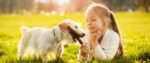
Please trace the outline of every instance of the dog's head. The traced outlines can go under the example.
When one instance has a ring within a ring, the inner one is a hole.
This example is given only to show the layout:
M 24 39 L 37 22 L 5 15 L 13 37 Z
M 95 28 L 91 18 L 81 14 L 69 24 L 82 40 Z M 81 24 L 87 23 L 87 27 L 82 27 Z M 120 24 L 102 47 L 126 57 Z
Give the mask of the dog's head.
M 66 39 L 70 41 L 76 42 L 77 38 L 81 38 L 81 37 L 85 36 L 85 35 L 81 29 L 80 26 L 81 28 L 81 24 L 73 21 L 74 20 L 72 20 L 66 19 L 68 20 L 64 20 L 60 25 L 59 23 L 59 27 L 62 31 L 65 36 Z

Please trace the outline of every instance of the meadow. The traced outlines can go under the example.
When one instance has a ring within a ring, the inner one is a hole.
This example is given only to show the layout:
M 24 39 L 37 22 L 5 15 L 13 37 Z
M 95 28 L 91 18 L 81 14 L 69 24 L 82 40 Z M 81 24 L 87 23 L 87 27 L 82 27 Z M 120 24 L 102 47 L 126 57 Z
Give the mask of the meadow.
M 29 57 L 23 60 L 17 60 L 17 46 L 20 39 L 21 35 L 20 27 L 24 25 L 26 26 L 33 27 L 52 27 L 58 24 L 64 20 L 65 19 L 69 19 L 67 18 L 74 20 L 78 22 L 82 22 L 83 26 L 83 27 L 81 28 L 86 29 L 85 23 L 85 19 L 83 15 L 83 13 L 73 13 L 71 14 L 67 14 L 63 16 L 57 15 L 50 16 L 36 15 L 0 15 L 0 63 L 42 63 L 42 61 L 40 60 L 32 59 Z M 94 60 L 93 63 L 100 63 L 98 62 L 105 63 L 133 63 L 150 62 L 150 22 L 150 15 L 149 13 L 137 12 L 130 13 L 124 12 L 117 12 L 115 14 L 118 21 L 119 27 L 121 31 L 123 44 L 125 49 L 123 57 L 116 59 L 114 59 L 110 61 L 106 61 Z M 62 57 L 62 60 L 58 61 L 53 58 L 51 58 L 50 63 L 77 63 L 77 55 L 79 51 L 79 45 L 72 43 L 73 44 L 69 44 L 65 49 L 64 53 Z

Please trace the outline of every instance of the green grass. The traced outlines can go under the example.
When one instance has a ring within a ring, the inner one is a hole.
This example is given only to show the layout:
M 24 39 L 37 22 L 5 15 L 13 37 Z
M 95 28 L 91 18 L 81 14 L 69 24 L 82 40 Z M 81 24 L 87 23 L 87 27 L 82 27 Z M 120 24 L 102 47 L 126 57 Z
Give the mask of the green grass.
M 71 19 L 72 19 L 78 22 L 82 22 L 83 23 L 83 27 L 85 30 L 85 19 L 82 13 L 77 13 L 73 14 L 69 14 L 62 16 L 57 15 L 55 16 L 48 16 L 34 15 L 30 16 L 16 15 L 0 15 L 0 63 L 15 63 L 19 62 L 24 63 L 40 63 L 43 61 L 39 60 L 31 59 L 30 57 L 24 60 L 17 60 L 17 47 L 19 40 L 21 36 L 20 27 L 24 25 L 31 27 L 39 26 L 42 27 L 52 27 L 58 24 L 63 20 L 68 18 Z M 150 62 L 150 23 L 150 14 L 138 12 L 134 13 L 130 13 L 120 12 L 119 13 L 115 13 L 120 27 L 125 48 L 125 53 L 123 57 L 109 61 L 104 61 L 94 60 L 93 63 L 101 62 L 102 63 L 140 63 L 142 60 Z M 50 62 L 55 62 L 55 63 L 59 62 L 59 63 L 63 62 L 68 63 L 77 63 L 77 56 L 79 48 L 79 46 L 74 44 L 69 44 L 68 47 L 65 47 L 65 51 L 62 57 L 62 60 L 60 61 L 55 61 L 53 57 Z

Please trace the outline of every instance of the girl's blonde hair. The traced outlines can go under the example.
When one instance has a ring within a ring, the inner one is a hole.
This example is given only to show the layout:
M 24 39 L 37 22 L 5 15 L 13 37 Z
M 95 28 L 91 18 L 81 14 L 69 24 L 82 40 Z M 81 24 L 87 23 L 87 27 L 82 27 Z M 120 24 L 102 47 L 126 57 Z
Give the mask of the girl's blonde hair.
M 97 16 L 97 17 L 102 18 L 104 28 L 103 26 L 103 28 L 102 35 L 101 33 L 101 38 L 99 40 L 100 43 L 102 39 L 105 32 L 108 27 L 115 31 L 117 34 L 118 32 L 119 37 L 120 35 L 120 40 L 118 49 L 120 53 L 119 56 L 119 57 L 123 55 L 123 47 L 121 39 L 121 36 L 118 26 L 116 19 L 113 13 L 105 6 L 101 4 L 95 3 L 91 3 L 91 4 L 87 9 L 85 12 L 85 17 L 86 15 L 89 11 L 94 11 Z

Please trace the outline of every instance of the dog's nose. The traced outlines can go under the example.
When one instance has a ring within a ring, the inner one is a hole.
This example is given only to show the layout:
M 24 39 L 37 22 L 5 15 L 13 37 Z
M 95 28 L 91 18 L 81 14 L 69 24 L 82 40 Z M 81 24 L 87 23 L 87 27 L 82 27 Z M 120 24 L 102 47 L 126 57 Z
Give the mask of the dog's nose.
M 81 37 L 84 37 L 85 35 L 83 32 Z
M 84 36 L 85 36 L 84 32 L 83 35 Z

